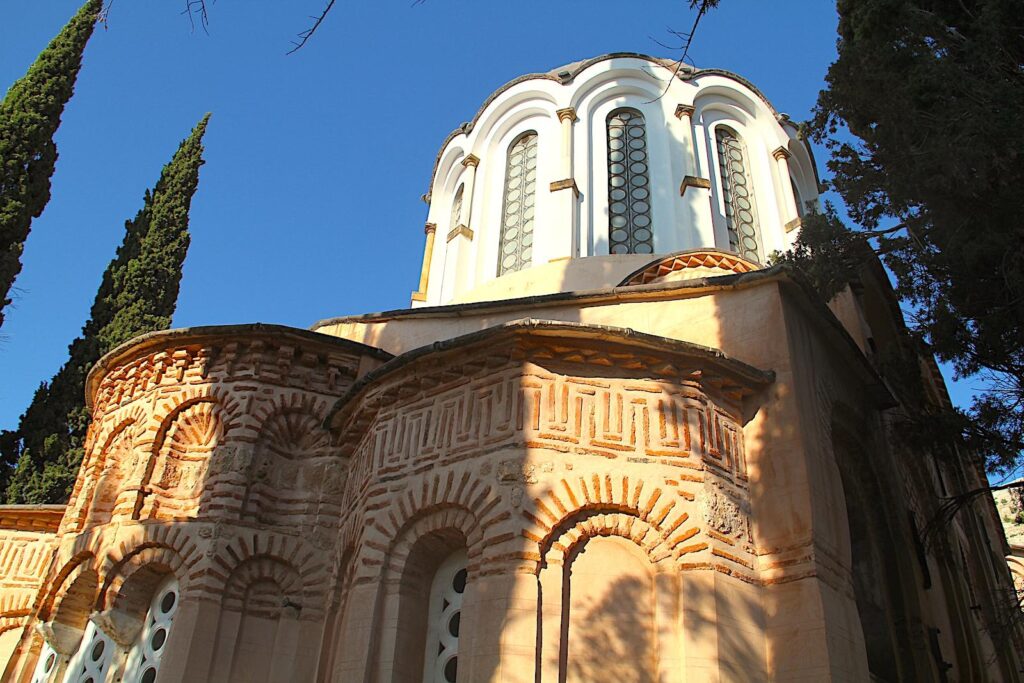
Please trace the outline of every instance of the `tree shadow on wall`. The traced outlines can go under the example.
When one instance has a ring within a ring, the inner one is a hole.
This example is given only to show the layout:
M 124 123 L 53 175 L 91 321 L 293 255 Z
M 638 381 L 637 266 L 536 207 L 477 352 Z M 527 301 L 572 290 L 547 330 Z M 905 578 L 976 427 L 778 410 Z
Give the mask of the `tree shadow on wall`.
M 577 586 L 574 596 L 567 585 L 563 592 L 563 599 L 571 608 L 563 608 L 562 639 L 565 644 L 559 654 L 559 683 L 607 682 L 626 683 L 653 683 L 657 682 L 656 663 L 658 655 L 653 617 L 652 588 L 641 580 L 633 578 L 625 578 L 611 583 L 603 593 L 590 592 L 586 586 Z M 573 614 L 582 607 L 583 614 Z

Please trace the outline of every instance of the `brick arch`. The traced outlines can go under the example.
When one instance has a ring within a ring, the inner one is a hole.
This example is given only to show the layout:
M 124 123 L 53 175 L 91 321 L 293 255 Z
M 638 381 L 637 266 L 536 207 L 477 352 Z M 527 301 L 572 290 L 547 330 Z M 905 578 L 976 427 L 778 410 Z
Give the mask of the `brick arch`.
M 299 539 L 259 532 L 253 532 L 244 536 L 236 537 L 220 548 L 212 558 L 213 569 L 204 585 L 204 592 L 216 595 L 224 595 L 229 582 L 239 567 L 254 559 L 265 559 L 278 562 L 294 569 L 301 584 L 294 594 L 302 596 L 302 602 L 308 614 L 318 614 L 322 612 L 330 577 L 329 570 L 322 553 Z
M 210 461 L 219 446 L 228 441 L 240 418 L 240 409 L 236 398 L 216 387 L 204 385 L 182 391 L 161 402 L 152 413 L 145 434 L 153 434 L 152 441 L 142 445 L 148 452 L 145 467 L 140 476 L 141 491 L 134 502 L 133 519 L 152 518 L 173 521 L 197 517 L 205 488 L 202 484 L 207 476 Z M 187 455 L 196 447 L 207 450 L 205 461 L 197 458 L 194 453 Z M 180 420 L 182 416 L 196 408 L 203 408 L 193 416 Z
M 365 541 L 360 543 L 364 556 L 364 566 L 384 568 L 392 562 L 392 557 L 402 539 L 416 525 L 416 533 L 427 533 L 440 530 L 445 525 L 465 534 L 471 564 L 478 560 L 482 552 L 483 531 L 494 523 L 500 513 L 500 494 L 467 471 L 457 477 L 453 470 L 422 476 L 419 486 L 412 486 L 392 499 L 388 507 L 366 520 L 366 526 L 372 528 L 374 536 L 383 537 L 382 541 L 375 540 L 372 544 Z
M 329 457 L 338 451 L 331 443 L 330 433 L 322 426 L 327 401 L 293 390 L 272 401 L 267 401 L 254 413 L 255 421 L 249 428 L 255 437 L 250 456 L 234 475 L 236 483 L 245 486 L 239 505 L 239 515 L 243 520 L 272 526 L 314 523 L 324 496 L 336 495 L 344 485 L 347 469 L 339 460 Z
M 91 550 L 83 549 L 88 539 L 84 537 L 80 537 L 75 544 L 79 546 L 73 554 L 62 563 L 61 569 L 54 574 L 48 585 L 36 611 L 39 621 L 50 621 L 61 600 L 64 587 L 69 586 L 82 572 L 90 569 L 97 570 L 96 554 Z M 4 606 L 3 600 L 0 598 L 0 613 L 2 613 Z
M 0 612 L 0 635 L 14 629 L 25 627 L 28 611 L 23 614 L 9 614 Z
M 244 414 L 237 397 L 215 385 L 207 384 L 188 388 L 160 400 L 147 421 L 146 432 L 154 435 L 152 441 L 148 446 L 151 457 L 155 456 L 161 448 L 169 430 L 180 413 L 196 404 L 206 402 L 215 404 L 222 422 L 223 436 L 227 437 L 231 431 L 239 426 L 240 419 Z
M 450 532 L 456 532 L 462 535 L 466 545 L 471 573 L 474 565 L 478 564 L 482 550 L 483 535 L 477 517 L 469 510 L 460 506 L 448 504 L 438 506 L 425 510 L 411 518 L 390 545 L 387 556 L 386 569 L 396 575 L 401 575 L 414 548 L 424 539 L 430 536 Z
M 685 491 L 672 492 L 666 497 L 662 488 L 646 484 L 644 480 L 623 475 L 594 475 L 590 477 L 563 478 L 543 498 L 534 498 L 534 511 L 523 511 L 523 515 L 530 525 L 522 531 L 523 536 L 537 544 L 536 571 L 540 571 L 550 552 L 564 536 L 580 526 L 580 534 L 592 533 L 600 528 L 595 520 L 610 524 L 617 530 L 621 521 L 625 525 L 617 535 L 633 536 L 634 528 L 646 530 L 640 539 L 650 546 L 652 560 L 657 564 L 670 557 L 677 560 L 684 555 L 705 549 L 706 545 L 686 543 L 700 533 L 700 527 L 693 523 L 679 498 L 692 501 L 696 495 Z M 564 546 L 555 550 L 564 554 Z
M 189 585 L 198 578 L 197 564 L 202 557 L 196 546 L 187 536 L 174 526 L 146 524 L 136 526 L 132 537 L 120 543 L 118 547 L 107 553 L 99 569 L 100 577 L 100 592 L 97 602 L 98 609 L 106 609 L 112 606 L 127 579 L 143 566 L 151 565 L 172 570 L 179 581 L 182 592 L 186 592 Z
M 673 566 L 673 555 L 662 533 L 644 520 L 628 512 L 612 511 L 611 512 L 579 515 L 576 523 L 565 527 L 563 532 L 554 540 L 542 559 L 545 564 L 565 564 L 567 558 L 571 558 L 588 540 L 598 537 L 619 537 L 632 542 L 659 570 L 666 571 Z
M 329 405 L 326 400 L 301 391 L 292 391 L 285 394 L 278 395 L 274 400 L 263 402 L 253 415 L 256 422 L 260 427 L 275 416 L 282 413 L 300 413 L 312 416 L 322 425 Z
M 125 411 L 115 411 L 110 415 L 106 415 L 98 421 L 99 427 L 87 451 L 91 457 L 107 448 L 112 440 L 121 432 L 133 423 L 140 425 L 146 424 L 147 416 L 145 409 L 141 405 L 133 404 Z
M 88 618 L 95 606 L 99 590 L 99 576 L 98 572 L 91 562 L 82 562 L 69 574 L 58 593 L 54 596 L 51 615 L 52 621 L 80 630 L 84 630 L 88 622 Z
M 90 431 L 86 446 L 86 455 L 79 472 L 89 475 L 77 477 L 68 503 L 66 516 L 62 522 L 62 529 L 77 531 L 83 529 L 90 509 L 94 504 L 97 482 L 106 463 L 109 450 L 116 439 L 131 429 L 139 430 L 146 420 L 146 414 L 142 406 L 134 405 L 127 410 L 115 411 L 112 416 L 103 418 L 93 424 L 99 425 L 97 432 Z M 134 434 L 129 444 L 128 453 L 135 454 L 139 446 L 138 434 Z
M 144 614 L 152 594 L 160 580 L 167 574 L 173 574 L 177 579 L 184 590 L 188 577 L 184 558 L 173 548 L 159 543 L 148 543 L 136 548 L 113 567 L 111 572 L 105 576 L 98 601 L 98 609 L 118 609 L 130 614 Z
M 248 588 L 258 582 L 265 581 L 273 582 L 286 599 L 293 603 L 294 607 L 301 610 L 307 607 L 313 607 L 316 603 L 310 600 L 313 596 L 306 595 L 305 584 L 298 570 L 290 563 L 278 557 L 267 555 L 252 556 L 238 564 L 225 582 L 222 601 L 223 607 L 240 611 L 245 605 Z

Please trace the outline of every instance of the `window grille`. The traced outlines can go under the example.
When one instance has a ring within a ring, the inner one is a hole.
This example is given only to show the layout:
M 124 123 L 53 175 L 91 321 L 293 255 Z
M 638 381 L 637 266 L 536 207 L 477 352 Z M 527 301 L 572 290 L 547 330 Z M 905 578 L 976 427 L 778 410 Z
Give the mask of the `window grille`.
M 59 665 L 60 657 L 56 651 L 48 643 L 44 643 L 30 683 L 49 683 L 53 680 Z
M 609 254 L 649 254 L 654 252 L 653 242 L 650 180 L 645 122 L 641 113 L 633 109 L 619 109 L 610 114 L 607 121 L 608 149 L 609 217 Z
M 115 652 L 116 645 L 94 622 L 90 621 L 87 626 L 78 650 L 72 658 L 68 668 L 68 675 L 64 680 L 68 683 L 93 683 L 99 681 L 105 681 Z
M 537 134 L 532 131 L 521 136 L 510 146 L 507 157 L 502 214 L 502 222 L 499 252 L 498 275 L 518 271 L 530 265 L 532 261 L 532 254 L 537 168 Z
M 458 661 L 458 651 L 462 603 L 467 581 L 467 569 L 468 557 L 466 551 L 460 551 L 449 557 L 439 568 L 434 577 L 431 588 L 428 621 L 428 640 L 426 644 L 426 661 L 424 679 L 425 683 L 455 683 L 457 677 Z
M 746 153 L 742 142 L 733 130 L 720 125 L 716 131 L 716 136 L 721 186 L 730 250 L 754 262 L 761 262 L 761 245 L 758 231 L 753 189 L 750 179 Z
M 123 680 L 129 683 L 154 683 L 157 679 L 157 675 L 173 619 L 179 604 L 178 583 L 173 576 L 163 582 L 156 591 L 148 611 L 138 639 L 129 653 L 126 668 L 127 674 Z

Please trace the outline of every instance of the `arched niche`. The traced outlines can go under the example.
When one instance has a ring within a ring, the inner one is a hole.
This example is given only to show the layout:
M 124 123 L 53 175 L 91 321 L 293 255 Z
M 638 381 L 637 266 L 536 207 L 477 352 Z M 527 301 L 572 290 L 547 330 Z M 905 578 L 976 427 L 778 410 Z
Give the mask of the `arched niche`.
M 301 655 L 303 633 L 300 618 L 304 603 L 303 581 L 296 568 L 281 559 L 268 556 L 255 556 L 244 561 L 233 570 L 225 585 L 216 637 L 214 655 L 210 670 L 210 679 L 230 683 L 266 683 L 289 680 L 310 680 L 315 669 L 315 658 Z
M 622 683 L 656 683 L 659 679 L 655 584 L 652 564 L 634 542 L 620 537 L 593 537 L 577 547 L 570 557 L 563 576 L 562 629 L 564 641 L 561 651 L 560 679 L 570 683 L 588 683 L 599 680 L 612 680 Z
M 274 413 L 263 423 L 255 445 L 242 503 L 241 516 L 243 520 L 270 525 L 294 524 L 316 514 L 318 494 L 331 484 L 324 466 L 329 447 L 329 435 L 321 426 L 321 420 L 308 412 L 291 410 Z
M 894 535 L 897 523 L 887 515 L 883 496 L 867 451 L 868 446 L 855 436 L 849 425 L 838 419 L 832 419 L 832 445 L 841 480 L 849 543 L 849 558 L 853 591 L 867 659 L 868 670 L 874 681 L 888 681 L 917 680 L 913 651 L 907 627 L 910 618 L 905 602 L 918 590 L 912 581 L 904 582 L 896 554 L 901 546 Z M 907 538 L 908 552 L 911 545 Z
M 467 538 L 459 531 L 454 529 L 437 529 L 419 538 L 411 545 L 402 566 L 395 592 L 389 596 L 390 613 L 396 615 L 393 648 L 388 648 L 393 654 L 390 682 L 396 683 L 445 682 L 445 665 L 451 671 L 451 658 L 458 655 L 451 647 L 450 639 L 441 639 L 446 625 L 441 623 L 448 606 L 442 589 L 450 587 L 451 581 L 443 582 L 438 579 L 453 578 L 460 569 L 464 571 L 460 598 L 465 592 L 465 569 L 468 562 Z
M 182 404 L 166 418 L 155 441 L 156 449 L 147 471 L 145 497 L 139 515 L 140 519 L 153 519 L 169 521 L 198 517 L 200 500 L 211 455 L 224 436 L 224 424 L 218 404 L 213 399 L 201 399 Z
M 86 525 L 97 525 L 109 523 L 115 515 L 121 494 L 128 483 L 135 466 L 135 448 L 139 425 L 133 421 L 125 424 L 113 434 L 103 446 L 95 462 L 95 482 L 85 522 Z
M 678 578 L 659 531 L 630 511 L 593 509 L 578 511 L 562 521 L 541 547 L 542 562 L 538 576 L 539 591 L 538 618 L 540 629 L 538 661 L 540 679 L 563 683 L 602 680 L 629 681 L 639 683 L 674 680 L 681 664 L 682 638 L 678 615 L 681 607 Z

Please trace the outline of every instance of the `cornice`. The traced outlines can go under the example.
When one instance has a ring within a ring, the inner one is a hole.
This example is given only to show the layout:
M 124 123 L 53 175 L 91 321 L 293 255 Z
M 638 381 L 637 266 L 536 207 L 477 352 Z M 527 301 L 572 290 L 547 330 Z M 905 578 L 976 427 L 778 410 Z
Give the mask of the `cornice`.
M 280 325 L 260 323 L 193 327 L 158 331 L 139 336 L 122 344 L 101 357 L 88 373 L 86 380 L 86 406 L 91 410 L 93 406 L 93 400 L 102 381 L 112 369 L 143 356 L 152 351 L 174 345 L 191 345 L 221 342 L 228 343 L 242 339 L 270 338 L 278 342 L 290 342 L 318 347 L 325 352 L 340 352 L 366 356 L 386 361 L 392 358 L 392 354 L 375 347 L 349 340 L 308 330 Z

